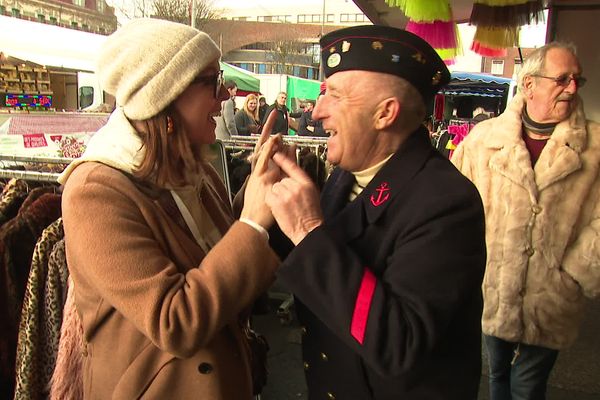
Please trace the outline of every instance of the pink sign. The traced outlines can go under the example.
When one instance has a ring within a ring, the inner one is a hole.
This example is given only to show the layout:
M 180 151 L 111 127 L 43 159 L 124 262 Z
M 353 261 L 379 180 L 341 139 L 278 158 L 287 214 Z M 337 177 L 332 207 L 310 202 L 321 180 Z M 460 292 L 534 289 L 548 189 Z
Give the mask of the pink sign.
M 26 134 L 22 135 L 24 143 L 24 147 L 27 148 L 33 148 L 44 147 L 48 146 L 45 136 L 42 132 L 38 134 Z

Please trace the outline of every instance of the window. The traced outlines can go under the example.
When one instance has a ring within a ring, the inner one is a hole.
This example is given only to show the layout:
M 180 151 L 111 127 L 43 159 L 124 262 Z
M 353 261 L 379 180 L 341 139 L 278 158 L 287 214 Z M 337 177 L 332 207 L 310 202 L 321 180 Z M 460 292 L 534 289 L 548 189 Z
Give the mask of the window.
M 41 23 L 45 22 L 45 15 L 43 14 L 38 14 L 37 16 L 38 22 L 43 22 Z
M 264 64 L 258 64 L 258 73 L 261 74 L 265 74 L 267 73 L 266 70 L 267 72 L 266 65 Z
M 105 9 L 105 4 L 104 0 L 97 0 L 96 3 L 96 8 L 99 13 L 104 13 Z
M 329 23 L 334 23 L 334 18 L 335 18 L 334 14 L 327 14 L 326 17 L 326 22 Z
M 20 10 L 15 8 L 12 8 L 11 13 L 12 17 L 19 17 L 20 15 Z
M 76 28 L 78 27 L 78 23 L 76 21 L 72 21 L 71 23 L 71 27 Z
M 53 16 L 52 15 L 49 19 L 51 24 L 52 24 L 56 25 L 57 23 L 57 18 Z
M 268 15 L 264 16 L 258 16 L 257 19 L 258 22 L 291 22 L 291 15 Z
M 367 17 L 364 14 L 360 13 L 356 13 L 354 14 L 340 14 L 340 22 L 344 23 L 365 22 L 369 21 Z
M 297 77 L 301 77 L 300 68 L 299 66 L 294 66 L 293 69 L 293 73 L 292 75 Z
M 90 86 L 83 86 L 79 88 L 79 109 L 83 109 L 92 105 L 94 98 L 94 88 Z
M 80 7 L 85 7 L 85 0 L 73 0 L 73 4 Z
M 237 21 L 248 21 L 248 17 L 244 16 L 242 17 L 232 17 L 232 20 Z
M 367 17 L 365 15 L 361 13 L 358 13 L 354 15 L 355 22 L 365 22 L 369 21 Z
M 496 75 L 503 75 L 504 71 L 504 60 L 492 60 L 491 70 L 491 74 Z
M 513 74 L 515 74 L 515 75 L 519 73 L 522 67 L 522 62 L 520 58 L 514 60 L 514 65 Z

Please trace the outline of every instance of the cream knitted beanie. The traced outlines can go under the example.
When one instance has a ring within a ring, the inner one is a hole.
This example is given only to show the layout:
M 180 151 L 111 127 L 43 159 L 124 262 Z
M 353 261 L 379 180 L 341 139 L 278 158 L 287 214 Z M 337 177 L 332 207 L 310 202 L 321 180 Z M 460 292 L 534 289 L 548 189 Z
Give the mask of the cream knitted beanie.
M 205 33 L 186 25 L 158 19 L 142 18 L 130 21 L 108 37 L 101 49 L 97 63 L 100 82 L 104 90 L 115 97 L 117 106 L 122 106 L 125 114 L 129 119 L 140 120 L 150 118 L 164 109 L 182 93 L 199 73 L 211 63 L 220 58 L 221 53 L 214 41 Z

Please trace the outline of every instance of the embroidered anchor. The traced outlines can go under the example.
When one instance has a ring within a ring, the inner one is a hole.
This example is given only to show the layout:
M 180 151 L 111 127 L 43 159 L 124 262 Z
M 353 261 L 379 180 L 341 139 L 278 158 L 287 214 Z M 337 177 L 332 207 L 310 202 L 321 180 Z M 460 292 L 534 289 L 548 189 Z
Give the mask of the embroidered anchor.
M 387 182 L 382 182 L 379 187 L 375 189 L 378 193 L 377 197 L 376 199 L 374 194 L 371 195 L 370 200 L 372 204 L 376 207 L 380 206 L 381 205 L 389 199 L 391 193 L 388 191 L 392 190 L 389 187 Z

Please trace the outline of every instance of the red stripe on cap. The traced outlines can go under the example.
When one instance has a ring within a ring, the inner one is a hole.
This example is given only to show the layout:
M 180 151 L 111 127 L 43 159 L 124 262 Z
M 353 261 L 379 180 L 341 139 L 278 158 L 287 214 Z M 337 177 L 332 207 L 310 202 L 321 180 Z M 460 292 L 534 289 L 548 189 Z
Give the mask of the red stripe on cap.
M 368 317 L 376 284 L 376 279 L 373 273 L 369 269 L 365 268 L 363 276 L 357 296 L 354 310 L 351 325 L 351 334 L 362 346 L 364 339 Z

